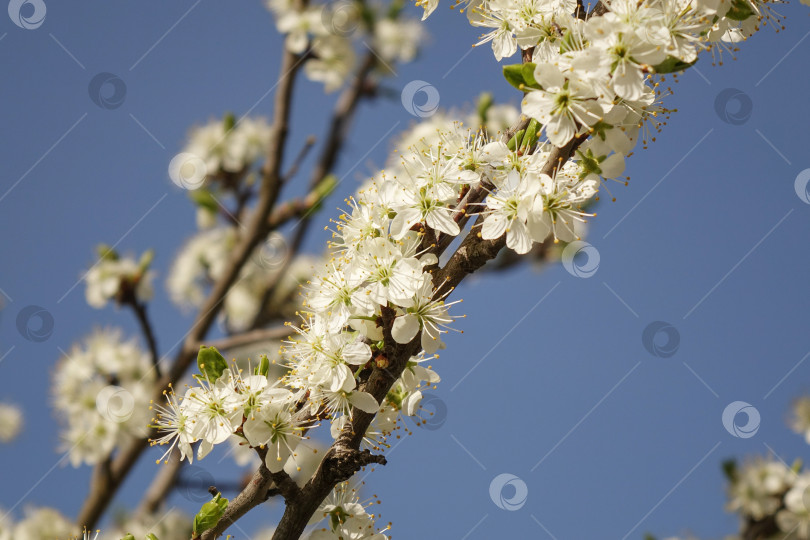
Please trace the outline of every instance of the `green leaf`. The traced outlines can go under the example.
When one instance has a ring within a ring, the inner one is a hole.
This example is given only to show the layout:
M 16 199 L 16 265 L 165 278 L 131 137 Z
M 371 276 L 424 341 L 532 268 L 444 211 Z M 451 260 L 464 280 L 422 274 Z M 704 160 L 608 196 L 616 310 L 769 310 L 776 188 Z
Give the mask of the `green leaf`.
M 223 128 L 226 133 L 232 130 L 235 126 L 236 119 L 233 113 L 227 112 L 223 119 Z
M 102 243 L 96 247 L 96 252 L 98 256 L 101 261 L 115 261 L 119 259 L 118 253 L 110 246 Z
M 737 467 L 736 460 L 732 458 L 733 459 L 728 459 L 722 462 L 722 469 L 726 477 L 730 483 L 735 483 L 737 480 Z
M 207 378 L 212 384 L 229 368 L 226 360 L 220 352 L 214 347 L 207 347 L 202 344 L 198 353 L 197 362 L 200 373 Z
M 260 364 L 256 367 L 255 372 L 256 375 L 260 375 L 267 376 L 269 372 L 270 361 L 266 355 L 261 355 L 260 360 Z
M 150 533 L 148 534 L 147 535 L 147 540 L 159 540 L 154 534 Z
M 524 150 L 527 150 L 534 147 L 537 143 L 538 139 L 537 133 L 540 125 L 536 119 L 532 119 L 526 129 L 523 139 L 521 143 L 520 148 Z
M 322 179 L 318 184 L 315 189 L 316 194 L 319 201 L 325 199 L 334 189 L 337 185 L 338 181 L 337 177 L 333 174 L 329 174 Z
M 479 97 L 477 105 L 477 112 L 479 120 L 482 125 L 486 124 L 487 115 L 489 108 L 494 104 L 494 99 L 491 93 L 485 92 Z
M 534 71 L 536 64 L 532 63 L 518 64 L 508 65 L 503 67 L 503 72 L 504 76 L 509 83 L 520 91 L 525 91 L 529 88 L 539 89 L 540 87 L 534 77 Z
M 209 190 L 202 188 L 194 190 L 190 190 L 188 194 L 191 199 L 197 206 L 213 212 L 218 212 L 218 204 L 212 193 Z
M 534 72 L 536 68 L 536 64 L 532 62 L 528 62 L 523 64 L 522 65 L 521 73 L 525 86 L 537 89 L 541 88 L 539 84 L 536 80 L 534 76 Z
M 514 64 L 512 65 L 507 65 L 503 67 L 503 74 L 508 83 L 517 89 L 522 91 L 522 88 L 525 83 L 523 77 L 522 72 L 522 68 L 523 64 Z
M 748 0 L 733 0 L 731 9 L 727 12 L 725 16 L 730 19 L 738 21 L 744 21 L 755 14 L 751 4 Z
M 523 135 L 525 132 L 525 130 L 520 130 L 511 138 L 507 144 L 509 150 L 514 151 L 519 148 L 522 141 Z
M 388 11 L 386 15 L 388 19 L 396 20 L 400 13 L 405 7 L 405 3 L 401 0 L 394 0 L 390 5 Z
M 669 55 L 663 62 L 653 67 L 656 74 L 664 74 L 682 71 L 692 66 L 697 60 L 690 63 L 684 62 L 678 58 Z
M 228 499 L 222 498 L 219 492 L 213 499 L 203 504 L 200 510 L 195 516 L 193 526 L 194 535 L 198 536 L 202 533 L 214 527 L 222 517 L 228 505 Z
M 143 253 L 139 261 L 139 270 L 142 274 L 148 269 L 152 262 L 154 258 L 154 249 L 149 249 Z
M 120 540 L 136 540 L 134 536 L 132 534 L 128 533 Z

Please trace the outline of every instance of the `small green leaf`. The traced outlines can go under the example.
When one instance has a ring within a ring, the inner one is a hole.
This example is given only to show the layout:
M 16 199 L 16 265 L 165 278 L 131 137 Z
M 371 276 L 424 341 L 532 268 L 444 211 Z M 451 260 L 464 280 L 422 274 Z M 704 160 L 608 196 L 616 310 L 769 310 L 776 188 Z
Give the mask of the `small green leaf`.
M 226 133 L 230 131 L 234 128 L 236 120 L 233 113 L 227 112 L 223 119 L 223 128 Z
M 207 347 L 202 344 L 198 353 L 197 362 L 200 373 L 207 378 L 212 383 L 216 381 L 228 368 L 227 361 L 219 351 L 214 347 Z
M 148 269 L 152 262 L 154 258 L 154 253 L 155 253 L 153 249 L 149 249 L 143 253 L 139 261 L 139 271 L 142 273 Z
M 337 177 L 333 174 L 329 174 L 322 179 L 318 184 L 315 189 L 316 196 L 318 201 L 325 199 L 334 189 L 337 185 L 338 181 Z
M 689 63 L 681 61 L 680 59 L 669 55 L 663 62 L 653 67 L 656 74 L 664 74 L 682 71 L 692 66 L 696 61 Z
M 537 134 L 540 125 L 536 119 L 532 119 L 526 129 L 520 148 L 526 150 L 533 148 L 537 144 L 538 138 Z
M 150 533 L 148 534 L 147 535 L 147 540 L 159 540 L 154 534 Z
M 722 462 L 722 469 L 725 475 L 729 482 L 733 484 L 737 481 L 737 467 L 736 460 L 732 459 L 728 459 Z
M 200 510 L 195 516 L 193 526 L 194 535 L 198 536 L 205 531 L 214 527 L 222 517 L 228 505 L 228 499 L 222 498 L 219 492 L 213 499 L 203 504 Z
M 120 540 L 136 540 L 134 536 L 132 534 L 128 533 Z
M 488 110 L 494 104 L 494 99 L 491 93 L 487 92 L 482 93 L 478 100 L 477 107 L 477 113 L 479 120 L 482 125 L 486 124 Z
M 525 84 L 522 73 L 522 68 L 523 64 L 515 64 L 511 65 L 507 65 L 503 67 L 503 74 L 508 83 L 517 89 L 522 91 L 523 84 Z
M 110 246 L 102 243 L 96 247 L 96 251 L 98 256 L 101 261 L 115 261 L 119 259 L 119 256 L 115 250 Z
M 541 88 L 539 84 L 536 80 L 534 76 L 534 72 L 536 68 L 536 64 L 532 62 L 522 64 L 521 72 L 525 87 L 528 87 L 537 89 Z
M 270 362 L 267 355 L 261 355 L 259 365 L 256 367 L 255 372 L 256 375 L 260 375 L 267 376 L 269 372 Z
M 511 138 L 507 144 L 508 150 L 514 151 L 520 147 L 525 130 L 520 130 Z
M 213 212 L 217 212 L 219 207 L 217 202 L 213 195 L 209 190 L 202 188 L 194 190 L 190 190 L 188 194 L 191 199 L 197 206 Z
M 755 14 L 751 4 L 748 0 L 733 0 L 731 9 L 726 13 L 725 17 L 738 21 L 744 21 Z

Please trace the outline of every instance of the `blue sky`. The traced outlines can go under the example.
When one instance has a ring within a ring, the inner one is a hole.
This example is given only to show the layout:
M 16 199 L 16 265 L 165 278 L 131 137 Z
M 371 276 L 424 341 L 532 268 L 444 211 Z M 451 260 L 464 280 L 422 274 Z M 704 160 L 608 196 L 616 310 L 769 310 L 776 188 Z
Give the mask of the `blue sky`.
M 629 159 L 630 185 L 611 188 L 618 201 L 602 200 L 587 240 L 599 251 L 600 266 L 592 278 L 576 278 L 556 264 L 539 272 L 526 268 L 469 280 L 459 290 L 462 335 L 450 335 L 445 353 L 433 365 L 444 380 L 434 392 L 447 411 L 445 422 L 435 430 L 418 429 L 389 452 L 389 463 L 366 478 L 368 492 L 381 496 L 383 521 L 393 520 L 395 538 L 641 538 L 647 530 L 661 536 L 690 530 L 703 538 L 736 531 L 736 517 L 726 514 L 721 460 L 774 451 L 788 462 L 808 455 L 808 446 L 785 426 L 790 401 L 810 390 L 810 334 L 808 330 L 810 205 L 797 196 L 794 179 L 810 165 L 807 150 L 810 11 L 793 2 L 778 9 L 787 16 L 786 29 L 777 33 L 767 27 L 716 67 L 706 58 L 676 83 L 667 105 L 678 109 L 654 144 Z M 97 326 L 118 325 L 134 336 L 138 330 L 129 312 L 87 307 L 79 278 L 93 261 L 93 245 L 121 240 L 120 251 L 135 253 L 155 247 L 160 292 L 173 254 L 194 230 L 193 208 L 167 177 L 168 161 L 181 149 L 187 129 L 228 112 L 270 115 L 281 42 L 269 13 L 257 2 L 220 3 L 204 0 L 154 4 L 112 3 L 93 0 L 74 5 L 49 1 L 43 26 L 27 31 L 0 17 L 3 139 L 0 149 L 0 227 L 3 231 L 0 288 L 8 298 L 0 319 L 0 399 L 23 405 L 27 418 L 21 438 L 0 448 L 5 489 L 0 494 L 0 508 L 43 503 L 74 517 L 86 492 L 90 469 L 58 465 L 56 421 L 49 407 L 49 375 L 60 352 Z M 436 86 L 443 107 L 469 105 L 482 90 L 491 90 L 499 100 L 517 103 L 520 96 L 502 80 L 489 49 L 469 50 L 478 33 L 444 4 L 425 24 L 431 36 L 419 61 L 403 67 L 384 84 L 397 91 L 416 78 Z M 361 107 L 337 173 L 346 178 L 335 201 L 352 192 L 364 175 L 383 163 L 392 145 L 380 139 L 414 121 L 397 100 L 378 99 Z M 295 97 L 290 149 L 324 129 L 334 96 L 324 97 L 321 85 L 302 82 Z M 159 293 L 151 310 L 161 351 L 167 351 L 184 336 L 189 321 Z M 756 407 L 762 420 L 754 437 L 733 437 L 720 422 L 724 408 L 737 400 Z M 126 85 L 125 101 L 113 111 L 100 108 L 89 98 L 88 83 L 102 71 L 116 74 Z M 30 304 L 44 307 L 54 318 L 53 335 L 41 342 L 26 341 L 16 328 L 15 317 Z M 490 497 L 490 483 L 501 473 L 516 475 L 529 491 L 524 505 L 514 512 L 499 508 Z M 642 344 L 642 331 L 655 320 L 669 323 L 679 334 L 678 350 L 668 358 L 652 356 Z M 112 505 L 121 509 L 135 504 L 154 471 L 153 459 L 145 458 Z M 278 518 L 280 507 L 269 504 L 254 511 L 239 524 L 249 533 Z M 219 480 L 238 474 L 234 466 L 216 467 L 214 459 L 199 463 Z M 318 253 L 327 235 L 315 226 L 306 248 Z M 169 503 L 191 510 L 194 505 L 175 493 Z

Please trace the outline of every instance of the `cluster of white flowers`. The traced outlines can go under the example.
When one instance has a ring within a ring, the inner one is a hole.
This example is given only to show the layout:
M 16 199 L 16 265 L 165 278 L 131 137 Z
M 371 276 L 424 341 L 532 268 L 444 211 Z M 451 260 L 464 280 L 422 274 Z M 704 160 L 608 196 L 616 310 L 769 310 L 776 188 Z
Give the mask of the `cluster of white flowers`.
M 30 507 L 25 510 L 24 515 L 16 524 L 8 515 L 0 523 L 0 540 L 123 540 L 130 534 L 138 540 L 148 540 L 150 534 L 161 540 L 187 540 L 191 532 L 189 516 L 176 509 L 171 509 L 158 515 L 132 515 L 122 520 L 115 526 L 107 528 L 103 531 L 85 531 L 79 535 L 79 528 L 69 519 L 55 509 L 44 507 L 36 508 Z M 4 513 L 0 508 L 0 514 Z
M 205 375 L 196 377 L 200 385 L 188 388 L 180 399 L 172 391 L 166 392 L 167 404 L 154 406 L 156 414 L 153 420 L 155 426 L 163 432 L 162 436 L 152 441 L 153 445 L 170 445 L 161 460 L 166 458 L 173 448 L 177 447 L 183 457 L 193 461 L 193 443 L 201 440 L 197 454 L 198 459 L 205 457 L 215 445 L 238 437 L 240 443 L 267 450 L 266 464 L 273 473 L 282 470 L 288 458 L 296 458 L 295 451 L 309 422 L 300 425 L 293 418 L 300 396 L 285 388 L 278 381 L 270 382 L 267 376 L 267 369 L 248 371 L 249 375 L 234 366 L 229 367 L 216 349 L 203 347 L 197 359 Z
M 364 540 L 388 540 L 382 531 L 377 531 L 375 524 L 376 515 L 367 513 L 367 509 L 380 501 L 374 500 L 370 501 L 365 504 L 361 503 L 356 490 L 350 487 L 347 481 L 336 486 L 330 494 L 321 504 L 314 514 L 310 523 L 315 523 L 326 519 L 329 526 L 314 530 L 309 536 L 309 540 L 334 540 L 341 539 Z
M 66 356 L 60 359 L 54 372 L 52 391 L 54 404 L 65 426 L 60 434 L 63 450 L 68 452 L 72 465 L 95 464 L 105 459 L 115 447 L 146 435 L 149 418 L 148 404 L 153 390 L 156 377 L 149 355 L 140 349 L 134 340 L 123 341 L 119 330 L 106 329 L 93 332 L 81 345 L 74 345 Z
M 94 308 L 101 309 L 111 300 L 120 301 L 127 294 L 132 294 L 136 300 L 141 302 L 151 299 L 153 294 L 152 282 L 155 273 L 149 270 L 152 258 L 152 251 L 147 251 L 138 262 L 132 257 L 122 258 L 112 249 L 102 245 L 98 249 L 100 258 L 85 275 L 87 303 Z
M 761 18 L 769 16 L 768 3 L 762 0 L 651 0 L 647 1 L 615 0 L 605 4 L 608 12 L 584 18 L 575 0 L 469 0 L 466 11 L 472 26 L 491 28 L 477 44 L 491 42 L 496 59 L 510 57 L 519 50 L 531 55 L 531 63 L 513 68 L 510 81 L 528 92 L 522 103 L 523 113 L 541 122 L 548 141 L 560 148 L 579 134 L 598 134 L 601 143 L 593 151 L 600 161 L 612 152 L 625 156 L 632 150 L 640 126 L 661 112 L 656 104 L 658 83 L 654 75 L 684 70 L 695 62 L 700 51 L 721 47 L 719 43 L 741 41 L 755 31 Z M 416 2 L 425 8 L 425 17 L 436 8 L 437 0 Z
M 795 432 L 804 436 L 807 443 L 810 444 L 810 396 L 805 396 L 795 401 L 793 405 L 792 417 L 790 422 L 790 426 L 793 430 Z
M 277 235 L 273 235 L 261 245 L 243 267 L 237 280 L 228 293 L 224 302 L 222 320 L 230 331 L 239 331 L 249 328 L 262 306 L 262 298 L 269 284 L 274 283 L 273 297 L 267 300 L 278 310 L 280 316 L 293 317 L 299 302 L 294 293 L 299 284 L 311 276 L 317 257 L 301 256 L 294 258 L 282 276 L 278 275 L 285 257 L 283 240 Z M 221 277 L 231 253 L 238 241 L 238 231 L 232 227 L 218 227 L 200 232 L 188 241 L 178 254 L 168 274 L 166 285 L 172 301 L 181 308 L 198 308 L 205 302 L 208 287 Z
M 131 534 L 135 540 L 149 540 L 151 535 L 160 540 L 188 540 L 191 536 L 191 519 L 189 515 L 175 508 L 151 514 L 133 514 L 121 520 L 113 527 L 105 528 L 99 535 L 97 540 L 127 540 L 126 535 Z
M 298 424 L 294 412 L 308 407 L 311 417 L 326 413 L 331 421 L 333 437 L 337 437 L 355 408 L 371 413 L 383 410 L 367 434 L 366 444 L 377 448 L 394 429 L 399 415 L 416 416 L 422 396 L 420 388 L 439 382 L 439 375 L 424 365 L 444 344 L 441 338 L 453 320 L 443 299 L 451 292 L 434 286 L 429 268 L 438 262 L 424 238 L 455 237 L 461 232 L 453 207 L 472 189 L 483 188 L 491 192 L 481 212 L 485 217 L 480 234 L 487 239 L 506 235 L 506 244 L 521 253 L 550 236 L 568 241 L 576 237 L 574 224 L 583 218 L 577 206 L 595 195 L 600 177 L 574 161 L 552 177 L 540 172 L 551 149 L 533 142 L 532 153 L 509 149 L 508 145 L 456 125 L 438 133 L 439 143 L 434 147 L 414 147 L 402 154 L 396 164 L 368 181 L 356 199 L 347 201 L 351 209 L 337 219 L 332 244 L 332 257 L 306 286 L 302 327 L 293 327 L 298 335 L 284 347 L 283 354 L 290 369 L 280 382 L 255 373 L 245 378 L 238 369 L 219 370 L 214 377 L 204 377 L 198 387 L 188 389 L 180 399 L 170 392 L 168 406 L 160 408 L 155 423 L 167 433 L 154 442 L 179 445 L 183 456 L 192 457 L 191 443 L 201 441 L 198 456 L 205 456 L 214 445 L 241 436 L 252 446 L 267 448 L 267 466 L 276 472 L 295 451 L 309 423 Z M 402 345 L 418 338 L 422 351 L 412 358 L 383 403 L 357 387 L 373 368 L 388 368 L 383 342 L 386 323 L 394 340 Z M 195 250 L 188 260 L 207 268 L 226 258 L 227 250 Z
M 740 512 L 744 517 L 759 521 L 771 516 L 775 517 L 775 523 L 779 530 L 797 540 L 806 540 L 810 538 L 810 472 L 798 472 L 799 466 L 790 468 L 780 461 L 762 458 L 750 462 L 734 473 L 729 491 L 728 510 Z
M 23 413 L 19 407 L 10 403 L 0 403 L 0 443 L 8 443 L 15 439 L 19 434 L 21 430 L 23 421 Z
M 195 127 L 190 131 L 188 143 L 182 152 L 195 156 L 204 162 L 207 176 L 213 178 L 229 173 L 240 173 L 261 157 L 269 146 L 271 131 L 266 119 L 245 117 L 236 122 L 230 115 L 223 119 L 210 121 L 207 125 Z
M 304 65 L 303 70 L 308 79 L 324 84 L 326 92 L 336 91 L 349 79 L 357 62 L 353 41 L 369 42 L 383 63 L 410 62 L 417 56 L 419 45 L 424 41 L 425 31 L 418 21 L 402 17 L 398 9 L 390 9 L 386 6 L 351 0 L 325 4 L 300 7 L 290 0 L 268 0 L 267 6 L 276 15 L 276 25 L 279 32 L 286 36 L 285 47 L 290 52 L 309 56 Z
M 793 482 L 797 474 L 779 461 L 760 458 L 747 463 L 734 473 L 729 489 L 729 501 L 726 509 L 733 512 L 740 512 L 757 520 L 773 514 L 781 505 L 782 498 Z
M 75 538 L 78 529 L 74 523 L 55 509 L 43 507 L 39 508 L 29 507 L 25 509 L 23 518 L 15 524 L 8 514 L 0 521 L 0 540 L 47 540 Z M 0 515 L 6 514 L 0 508 Z

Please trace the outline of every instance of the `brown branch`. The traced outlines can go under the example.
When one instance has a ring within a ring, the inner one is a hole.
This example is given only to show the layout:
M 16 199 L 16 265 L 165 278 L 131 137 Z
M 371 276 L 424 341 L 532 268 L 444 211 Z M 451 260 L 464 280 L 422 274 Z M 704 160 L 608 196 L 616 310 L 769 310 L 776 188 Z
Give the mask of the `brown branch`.
M 595 16 L 599 16 L 603 15 L 609 11 L 608 3 L 601 0 L 599 0 L 591 11 L 588 15 L 588 18 Z
M 156 474 L 141 501 L 136 511 L 136 515 L 149 515 L 155 513 L 174 488 L 180 474 L 182 468 L 186 462 L 180 460 L 179 452 L 175 449 L 171 453 L 167 464 L 160 466 L 158 473 Z
M 153 400 L 163 400 L 162 390 L 179 380 L 195 358 L 199 343 L 204 337 L 221 309 L 223 301 L 231 286 L 235 283 L 242 268 L 255 248 L 267 234 L 267 219 L 278 197 L 281 185 L 280 170 L 286 144 L 295 76 L 302 62 L 301 58 L 291 52 L 285 52 L 281 65 L 280 81 L 275 95 L 274 114 L 270 147 L 262 171 L 262 182 L 257 203 L 246 230 L 240 239 L 221 277 L 214 285 L 205 303 L 199 312 L 180 349 L 170 370 L 158 380 Z M 119 451 L 109 468 L 108 478 L 103 482 L 91 481 L 90 491 L 77 517 L 78 525 L 90 529 L 94 528 L 126 476 L 148 444 L 148 438 L 155 436 L 155 430 L 150 430 L 146 437 L 137 439 Z
M 264 462 L 267 449 L 256 448 L 262 462 L 246 487 L 234 498 L 230 502 L 224 514 L 216 526 L 203 533 L 200 540 L 212 540 L 219 537 L 225 530 L 248 512 L 253 507 L 266 501 L 270 492 L 277 492 L 281 494 L 288 505 L 295 504 L 301 495 L 301 490 L 298 486 L 286 472 L 282 471 L 275 473 L 270 472 Z
M 311 194 L 317 192 L 317 188 L 335 166 L 340 151 L 346 140 L 351 120 L 362 97 L 370 95 L 368 79 L 377 62 L 374 54 L 370 51 L 359 68 L 351 85 L 344 90 L 336 103 L 325 139 L 325 144 L 318 161 L 311 174 L 309 186 Z M 269 321 L 264 312 L 280 281 L 299 251 L 312 223 L 310 219 L 313 210 L 325 198 L 322 196 L 313 202 L 310 208 L 299 207 L 297 210 L 301 210 L 300 220 L 295 226 L 296 230 L 292 241 L 289 246 L 282 265 L 270 283 L 268 283 L 260 302 L 260 309 L 250 328 L 258 328 Z M 274 224 L 278 226 L 298 213 L 295 206 L 287 210 L 289 215 L 277 215 Z
M 285 172 L 282 179 L 285 184 L 296 175 L 302 163 L 316 142 L 315 136 L 310 135 L 306 140 L 304 145 L 295 158 L 291 166 L 286 173 Z
M 161 378 L 161 373 L 159 363 L 160 359 L 154 333 L 147 314 L 147 308 L 146 304 L 135 299 L 130 304 L 136 316 L 147 344 L 152 362 L 157 378 Z

